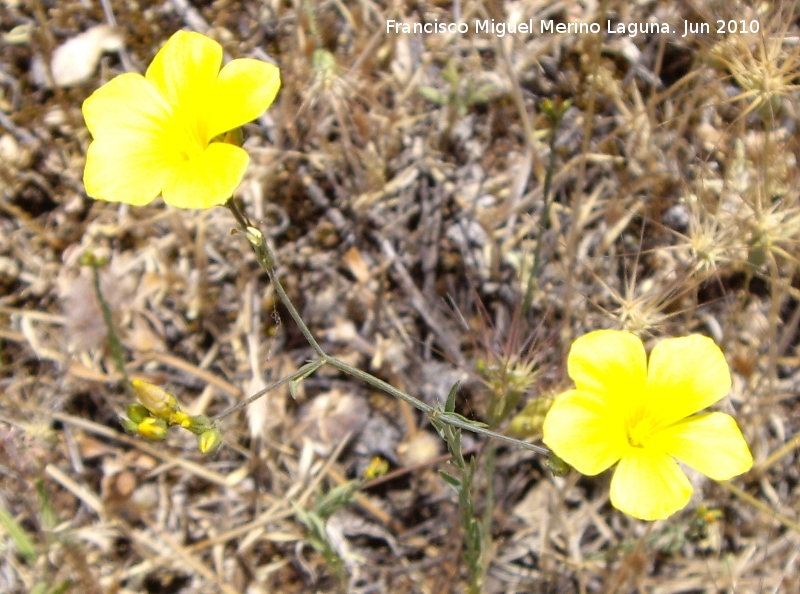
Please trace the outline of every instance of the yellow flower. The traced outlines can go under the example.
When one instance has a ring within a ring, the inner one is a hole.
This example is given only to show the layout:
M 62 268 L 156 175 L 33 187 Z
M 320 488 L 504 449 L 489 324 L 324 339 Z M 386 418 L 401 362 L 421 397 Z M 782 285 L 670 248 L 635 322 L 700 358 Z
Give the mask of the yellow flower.
M 722 399 L 731 388 L 730 371 L 722 352 L 710 338 L 698 335 L 664 340 L 655 346 L 648 361 L 642 341 L 631 333 L 601 329 L 581 337 L 573 343 L 568 358 L 568 372 L 577 387 L 558 396 L 543 423 L 543 441 L 561 458 L 585 475 L 596 475 L 619 462 L 611 481 L 610 499 L 613 506 L 634 517 L 646 520 L 662 519 L 685 507 L 693 489 L 675 459 L 715 480 L 725 481 L 750 469 L 754 461 L 739 428 L 731 416 L 717 412 L 694 414 Z
M 221 68 L 223 49 L 218 43 L 198 33 L 179 31 L 173 35 L 155 57 L 144 76 L 132 73 L 119 75 L 93 93 L 83 104 L 83 114 L 93 140 L 88 149 L 84 180 L 87 194 L 93 198 L 139 205 L 147 204 L 161 194 L 167 204 L 182 208 L 207 208 L 225 203 L 242 179 L 249 161 L 248 153 L 240 147 L 221 141 L 224 134 L 260 116 L 272 103 L 280 86 L 278 67 L 255 59 L 236 59 Z

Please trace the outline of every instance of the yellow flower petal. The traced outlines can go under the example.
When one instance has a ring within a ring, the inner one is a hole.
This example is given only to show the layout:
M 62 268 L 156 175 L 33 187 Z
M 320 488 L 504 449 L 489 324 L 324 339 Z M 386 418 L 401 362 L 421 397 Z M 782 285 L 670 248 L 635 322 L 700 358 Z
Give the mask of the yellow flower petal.
M 84 103 L 82 108 L 87 126 L 95 139 L 88 148 L 84 179 L 87 194 L 92 198 L 124 202 L 136 205 L 147 204 L 159 194 L 174 163 L 176 153 L 172 144 L 164 139 L 180 139 L 168 106 L 153 86 L 138 74 L 122 74 L 93 93 Z
M 137 131 L 146 138 L 152 138 L 173 125 L 170 108 L 155 87 L 139 74 L 127 73 L 116 77 L 98 89 L 83 102 L 82 109 L 87 126 L 94 139 L 112 137 Z
M 752 455 L 736 422 L 732 417 L 723 413 L 715 412 L 708 414 L 693 416 L 660 431 L 651 437 L 647 447 L 656 448 L 673 456 L 694 469 L 711 478 L 719 481 L 728 480 L 749 470 L 753 464 Z
M 610 499 L 613 506 L 626 514 L 644 520 L 653 520 L 664 519 L 686 506 L 692 493 L 692 488 L 686 476 L 675 461 L 669 455 L 647 448 L 638 448 L 630 447 L 621 460 L 613 475 L 610 488 Z
M 279 69 L 271 64 L 256 59 L 236 59 L 224 66 L 220 72 L 213 94 L 208 106 L 207 118 L 210 138 L 238 127 L 261 116 L 273 102 L 280 87 L 280 78 Z
M 647 400 L 648 415 L 651 420 L 654 433 L 721 400 L 731 389 L 731 378 L 730 371 L 722 351 L 710 338 L 699 335 L 683 337 L 663 340 L 654 347 L 650 356 L 647 384 Z
M 112 140 L 95 140 L 88 148 L 84 173 L 84 183 L 87 195 L 96 199 L 126 203 L 139 206 L 148 204 L 159 195 L 171 171 L 168 163 L 163 156 L 146 150 L 150 147 L 131 144 L 124 145 Z
M 192 208 L 203 209 L 218 205 L 224 204 L 239 184 L 247 168 L 249 157 L 246 151 L 233 145 L 215 142 L 209 145 L 203 153 L 182 163 L 174 168 L 162 192 L 164 200 L 167 204 L 181 208 Z
M 631 333 L 613 330 L 599 330 L 587 334 L 575 340 L 568 355 L 568 373 L 575 383 L 578 390 L 601 395 L 606 394 L 619 408 L 619 414 L 625 416 L 642 402 L 647 370 L 647 361 L 644 346 L 639 338 Z
M 223 51 L 219 43 L 199 33 L 177 31 L 167 42 L 156 55 L 147 70 L 145 78 L 157 87 L 173 108 L 184 108 L 197 102 L 199 92 L 206 92 L 215 84 L 222 62 Z
M 163 95 L 186 130 L 197 143 L 205 147 L 212 137 L 208 130 L 208 123 L 203 116 L 207 111 L 207 107 L 222 63 L 223 51 L 219 43 L 199 33 L 177 31 L 157 54 L 148 68 L 145 76 Z
M 558 396 L 546 416 L 543 427 L 543 441 L 554 453 L 583 474 L 591 476 L 602 472 L 618 461 L 628 447 L 627 439 L 622 419 L 603 397 L 575 390 L 570 390 Z

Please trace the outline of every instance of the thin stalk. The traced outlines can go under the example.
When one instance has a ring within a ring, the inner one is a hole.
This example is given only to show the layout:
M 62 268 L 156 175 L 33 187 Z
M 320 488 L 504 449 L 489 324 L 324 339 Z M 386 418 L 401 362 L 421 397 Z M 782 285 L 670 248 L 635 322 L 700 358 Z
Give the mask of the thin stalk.
M 574 188 L 574 193 L 570 202 L 570 214 L 571 220 L 566 237 L 565 263 L 566 267 L 565 283 L 564 287 L 561 340 L 561 345 L 568 345 L 572 343 L 573 322 L 573 306 L 572 302 L 575 291 L 575 279 L 577 263 L 577 249 L 584 222 L 582 218 L 582 207 L 585 196 L 587 157 L 590 151 L 590 144 L 593 137 L 594 119 L 598 92 L 597 87 L 597 77 L 594 77 L 589 87 L 588 99 L 585 113 L 584 136 L 582 146 L 582 158 L 579 163 L 577 178 Z M 599 36 L 595 36 L 589 64 L 592 71 L 598 71 L 601 56 L 601 50 L 602 44 Z M 596 14 L 606 14 L 608 9 L 608 0 L 602 0 Z
M 123 346 L 116 330 L 111 309 L 101 290 L 99 274 L 99 264 L 94 257 L 90 257 L 88 263 L 92 271 L 93 287 L 103 315 L 103 319 L 106 327 L 109 346 L 114 364 L 118 372 L 123 376 L 125 389 L 129 391 L 130 381 L 125 365 L 125 359 Z
M 491 528 L 492 518 L 495 506 L 494 489 L 495 464 L 497 448 L 495 442 L 490 442 L 486 444 L 486 449 L 483 456 L 483 469 L 486 482 L 486 488 L 484 502 L 484 511 L 481 518 L 482 530 L 481 557 L 480 566 L 484 571 L 489 565 L 492 554 L 492 535 Z
M 271 281 L 274 289 L 289 312 L 290 315 L 297 324 L 301 332 L 309 344 L 320 357 L 330 364 L 332 359 L 322 348 L 318 343 L 313 335 L 301 318 L 299 313 L 286 293 L 275 272 L 268 272 Z
M 312 2 L 309 0 L 303 0 L 303 6 L 308 19 L 309 27 L 316 48 L 320 48 L 323 46 L 321 38 L 318 30 L 316 17 L 314 13 L 314 8 Z
M 317 360 L 307 363 L 295 372 L 269 385 L 240 402 L 234 405 L 215 416 L 210 419 L 213 424 L 232 414 L 242 409 L 271 391 L 287 383 L 294 381 L 298 381 L 306 377 L 324 365 L 324 361 Z
M 359 379 L 372 386 L 406 402 L 431 417 L 451 426 L 466 430 L 544 455 L 550 455 L 550 451 L 545 447 L 524 442 L 495 432 L 480 426 L 458 415 L 441 411 L 364 371 L 353 367 L 342 361 L 327 354 L 314 337 L 284 289 L 274 269 L 275 259 L 263 233 L 247 223 L 247 219 L 239 210 L 234 201 L 230 200 L 226 205 L 231 211 L 256 252 L 258 262 L 268 275 L 274 289 L 307 341 L 322 361 L 311 364 L 319 366 L 323 363 Z M 261 395 L 260 393 L 235 406 L 240 408 Z M 226 411 L 217 417 L 226 416 L 231 413 Z
M 432 417 L 436 418 L 449 425 L 491 438 L 545 455 L 550 455 L 550 451 L 545 447 L 521 441 L 476 425 L 466 420 L 461 421 L 458 417 L 449 415 L 429 405 L 370 374 L 347 364 L 333 357 L 325 355 L 326 363 L 335 368 L 359 379 L 387 393 L 404 401 Z
M 549 158 L 543 188 L 543 204 L 538 223 L 538 235 L 535 246 L 533 262 L 527 284 L 526 290 L 521 309 L 521 315 L 524 319 L 527 314 L 532 302 L 535 285 L 541 266 L 541 251 L 545 230 L 549 220 L 551 201 L 550 195 L 556 160 L 555 144 L 558 130 L 563 114 L 559 108 L 557 115 L 552 121 L 549 142 Z
M 251 225 L 248 218 L 246 216 L 238 207 L 233 198 L 231 198 L 225 205 L 230 211 L 234 217 L 241 228 L 246 232 Z

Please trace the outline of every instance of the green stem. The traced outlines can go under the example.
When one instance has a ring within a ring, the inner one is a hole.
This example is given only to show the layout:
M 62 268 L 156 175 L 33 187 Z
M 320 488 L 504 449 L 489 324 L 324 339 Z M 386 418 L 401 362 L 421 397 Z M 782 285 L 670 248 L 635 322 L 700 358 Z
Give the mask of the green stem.
M 545 230 L 549 220 L 549 213 L 551 202 L 550 195 L 553 175 L 556 163 L 556 155 L 555 146 L 557 131 L 563 114 L 560 110 L 551 123 L 549 143 L 549 159 L 543 186 L 543 204 L 538 223 L 538 234 L 535 247 L 533 261 L 520 314 L 524 318 L 527 314 L 533 299 L 533 294 L 535 286 L 535 281 L 541 267 L 541 249 Z
M 91 258 L 90 266 L 92 271 L 93 285 L 95 293 L 103 315 L 104 322 L 106 326 L 109 345 L 113 361 L 118 372 L 123 376 L 125 389 L 128 391 L 130 382 L 125 365 L 124 350 L 116 330 L 111 309 L 101 290 L 99 274 L 99 263 L 93 258 Z
M 298 381 L 306 377 L 324 365 L 324 361 L 317 360 L 307 363 L 295 372 L 271 384 L 250 396 L 246 399 L 236 404 L 210 419 L 213 424 L 232 414 L 244 408 L 267 393 L 287 383 L 294 381 Z
M 234 217 L 241 228 L 246 232 L 251 225 L 249 221 L 245 215 L 240 210 L 236 204 L 233 198 L 230 198 L 225 205 L 231 212 Z
M 305 339 L 314 350 L 325 362 L 331 364 L 332 359 L 322 348 L 304 322 L 278 279 L 277 275 L 273 272 L 268 272 L 272 286 L 289 312 L 291 316 L 298 326 Z
M 368 373 L 353 367 L 336 358 L 329 355 L 324 351 L 302 319 L 299 313 L 286 293 L 274 269 L 274 257 L 263 234 L 257 229 L 247 223 L 247 219 L 239 210 L 234 201 L 230 200 L 226 205 L 231 211 L 253 247 L 260 265 L 267 273 L 274 289 L 305 338 L 321 360 L 308 365 L 329 365 L 413 406 L 427 415 L 451 426 L 466 430 L 544 455 L 550 455 L 550 451 L 545 447 L 521 441 L 486 429 L 456 415 L 447 414 Z M 236 405 L 237 410 L 261 395 L 265 390 Z M 217 419 L 231 413 L 225 410 Z M 301 373 L 297 372 L 292 377 Z
M 481 558 L 480 567 L 484 568 L 488 567 L 491 559 L 492 540 L 491 525 L 495 504 L 493 479 L 495 475 L 495 464 L 497 448 L 495 443 L 490 442 L 486 444 L 486 450 L 483 457 L 484 475 L 486 482 L 486 487 L 484 505 L 484 511 L 481 518 L 482 528 Z
M 316 48 L 321 48 L 323 44 L 320 36 L 318 30 L 316 16 L 315 17 L 313 6 L 310 0 L 304 0 L 303 5 L 308 19 L 310 32 L 311 32 Z

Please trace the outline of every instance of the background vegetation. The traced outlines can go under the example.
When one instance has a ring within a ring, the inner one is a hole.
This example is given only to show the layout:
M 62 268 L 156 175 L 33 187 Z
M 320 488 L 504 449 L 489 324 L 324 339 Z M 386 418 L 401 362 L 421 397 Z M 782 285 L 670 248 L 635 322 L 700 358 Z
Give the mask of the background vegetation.
M 131 374 L 173 390 L 187 411 L 212 415 L 297 369 L 313 354 L 272 292 L 227 210 L 179 211 L 159 204 L 136 208 L 88 200 L 81 183 L 87 136 L 79 105 L 99 85 L 126 69 L 142 72 L 165 40 L 180 27 L 202 32 L 220 41 L 230 56 L 270 58 L 282 68 L 283 90 L 267 115 L 245 129 L 252 164 L 238 194 L 275 244 L 283 283 L 326 350 L 439 407 L 457 380 L 456 412 L 534 439 L 551 397 L 570 385 L 563 364 L 572 339 L 594 328 L 626 328 L 648 339 L 699 332 L 714 337 L 729 358 L 735 386 L 721 407 L 736 417 L 757 459 L 753 471 L 725 486 L 698 479 L 691 505 L 667 521 L 649 524 L 625 517 L 608 504 L 608 477 L 556 476 L 536 454 L 463 435 L 463 454 L 479 461 L 471 489 L 475 513 L 491 536 L 479 544 L 487 592 L 798 592 L 798 451 L 799 197 L 796 87 L 800 65 L 797 5 L 793 2 L 634 2 L 283 0 L 152 1 L 5 0 L 0 6 L 0 487 L 0 590 L 7 592 L 458 592 L 469 580 L 459 498 L 437 471 L 456 472 L 435 429 L 409 406 L 327 369 L 302 382 L 296 400 L 279 388 L 224 424 L 225 445 L 214 458 L 202 457 L 192 436 L 175 430 L 159 445 L 123 434 L 117 418 L 128 402 L 113 366 L 89 270 L 78 263 L 85 250 L 110 258 L 100 283 L 116 319 Z M 669 22 L 674 33 L 640 35 L 538 34 L 541 19 L 569 22 Z M 68 61 L 89 72 L 67 86 L 52 89 L 58 46 L 97 25 L 116 22 L 93 47 L 100 67 L 85 52 Z M 387 35 L 385 20 L 470 23 L 470 34 Z M 535 21 L 536 34 L 475 35 L 475 19 Z M 717 19 L 757 21 L 759 32 L 716 34 Z M 545 100 L 570 102 L 556 127 Z M 682 37 L 684 21 L 710 24 L 710 32 Z M 388 463 L 388 474 L 370 479 L 375 457 Z M 552 161 L 551 192 L 543 191 Z

